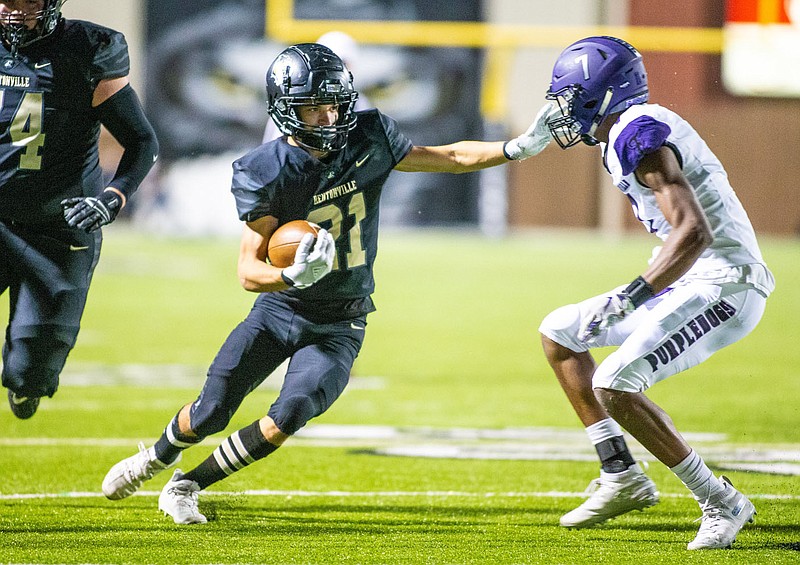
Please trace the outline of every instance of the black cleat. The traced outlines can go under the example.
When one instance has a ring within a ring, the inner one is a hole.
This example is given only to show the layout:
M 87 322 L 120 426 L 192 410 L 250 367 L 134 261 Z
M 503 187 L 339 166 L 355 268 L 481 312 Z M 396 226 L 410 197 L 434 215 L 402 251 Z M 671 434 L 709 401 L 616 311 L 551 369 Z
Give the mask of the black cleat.
M 9 404 L 12 412 L 18 419 L 29 419 L 34 415 L 38 407 L 40 399 L 39 397 L 22 397 L 9 390 L 8 395 Z

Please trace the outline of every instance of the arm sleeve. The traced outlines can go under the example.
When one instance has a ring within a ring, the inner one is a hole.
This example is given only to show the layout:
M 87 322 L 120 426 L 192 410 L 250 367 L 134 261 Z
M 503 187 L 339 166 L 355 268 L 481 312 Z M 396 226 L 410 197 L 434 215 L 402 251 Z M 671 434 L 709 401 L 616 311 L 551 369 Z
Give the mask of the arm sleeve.
M 123 147 L 124 151 L 116 172 L 109 185 L 121 191 L 127 198 L 134 193 L 155 163 L 159 148 L 155 132 L 145 115 L 136 93 L 130 85 L 127 85 L 97 107 L 98 114 L 100 121 Z

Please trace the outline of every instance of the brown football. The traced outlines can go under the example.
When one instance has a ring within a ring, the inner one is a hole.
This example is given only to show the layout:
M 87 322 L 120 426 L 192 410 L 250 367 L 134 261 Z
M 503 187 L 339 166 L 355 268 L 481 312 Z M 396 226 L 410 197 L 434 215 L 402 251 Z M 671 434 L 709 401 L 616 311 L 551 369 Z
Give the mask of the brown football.
M 294 262 L 295 252 L 303 236 L 307 233 L 312 233 L 316 237 L 317 232 L 320 230 L 320 226 L 305 220 L 294 220 L 281 225 L 272 235 L 268 243 L 268 248 L 267 252 L 270 263 L 274 266 L 280 268 L 284 268 L 289 266 Z

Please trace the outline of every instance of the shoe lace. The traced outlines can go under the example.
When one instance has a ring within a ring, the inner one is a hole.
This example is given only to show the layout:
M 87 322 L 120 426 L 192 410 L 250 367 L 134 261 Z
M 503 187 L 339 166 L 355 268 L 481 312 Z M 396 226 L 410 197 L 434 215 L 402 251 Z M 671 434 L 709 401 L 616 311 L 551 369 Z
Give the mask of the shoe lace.
M 602 477 L 593 479 L 585 489 L 584 494 L 589 496 L 587 503 L 593 500 L 603 501 L 603 504 L 615 499 L 616 499 L 620 492 L 613 481 L 605 480 Z
M 132 458 L 129 465 L 127 466 L 126 471 L 131 482 L 140 482 L 151 479 L 157 470 L 152 466 L 149 453 L 143 442 L 138 443 L 139 452 L 136 457 Z
M 617 483 L 611 480 L 600 477 L 592 480 L 583 493 L 590 496 L 604 497 L 609 499 L 613 499 L 620 495 L 622 491 L 620 483 Z M 646 493 L 646 484 L 640 480 L 640 477 L 634 477 L 628 481 L 626 488 L 630 491 L 631 496 L 636 497 Z M 633 487 L 633 491 L 629 490 Z
M 702 512 L 701 516 L 694 521 L 696 522 L 700 521 L 701 525 L 698 534 L 708 534 L 719 535 L 719 531 L 722 526 L 722 511 L 720 507 L 713 504 L 707 500 L 700 504 Z
M 168 494 L 174 499 L 176 504 L 185 508 L 194 513 L 198 512 L 198 505 L 199 495 L 197 489 L 193 489 L 191 485 L 183 486 L 185 485 L 176 484 L 168 489 Z

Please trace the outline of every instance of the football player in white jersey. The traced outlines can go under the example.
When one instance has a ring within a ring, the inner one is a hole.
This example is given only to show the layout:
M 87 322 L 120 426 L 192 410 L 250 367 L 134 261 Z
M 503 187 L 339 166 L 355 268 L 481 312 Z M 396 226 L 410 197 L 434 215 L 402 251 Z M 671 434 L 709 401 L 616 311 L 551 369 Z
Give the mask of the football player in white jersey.
M 702 508 L 701 527 L 688 549 L 730 548 L 741 528 L 755 516 L 755 506 L 724 477 L 717 478 L 676 429 L 668 415 L 644 394 L 654 384 L 704 361 L 715 352 L 747 335 L 758 324 L 775 283 L 761 256 L 753 228 L 720 163 L 697 132 L 677 114 L 659 105 L 649 104 L 647 78 L 641 55 L 630 44 L 613 37 L 589 37 L 568 46 L 556 60 L 547 98 L 557 102 L 563 115 L 549 121 L 550 132 L 563 149 L 579 142 L 598 146 L 614 184 L 630 199 L 634 213 L 647 230 L 663 240 L 646 271 L 630 283 L 593 298 L 554 310 L 539 326 L 546 357 L 596 449 L 602 465 L 600 478 L 593 481 L 596 490 L 584 503 L 561 518 L 561 525 L 574 528 L 589 527 L 632 510 L 642 510 L 659 502 L 657 488 L 631 456 L 623 436 L 623 428 L 682 480 Z M 618 349 L 597 366 L 589 349 L 617 345 Z

